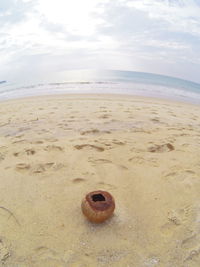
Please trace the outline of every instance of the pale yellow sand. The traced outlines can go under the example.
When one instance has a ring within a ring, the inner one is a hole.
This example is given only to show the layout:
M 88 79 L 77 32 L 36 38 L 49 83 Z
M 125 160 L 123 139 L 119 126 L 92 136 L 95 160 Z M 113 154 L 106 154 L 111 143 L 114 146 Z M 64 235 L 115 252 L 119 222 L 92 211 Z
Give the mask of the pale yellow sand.
M 0 261 L 2 266 L 17 267 L 59 267 L 63 266 L 78 267 L 112 266 L 135 267 L 157 266 L 176 267 L 187 267 L 200 266 L 200 107 L 198 106 L 141 98 L 114 96 L 91 96 L 65 96 L 39 97 L 0 103 Z M 116 208 L 114 216 L 108 221 L 100 225 L 90 224 L 83 216 L 80 209 L 81 200 L 86 193 L 98 189 L 107 190 L 116 198 Z

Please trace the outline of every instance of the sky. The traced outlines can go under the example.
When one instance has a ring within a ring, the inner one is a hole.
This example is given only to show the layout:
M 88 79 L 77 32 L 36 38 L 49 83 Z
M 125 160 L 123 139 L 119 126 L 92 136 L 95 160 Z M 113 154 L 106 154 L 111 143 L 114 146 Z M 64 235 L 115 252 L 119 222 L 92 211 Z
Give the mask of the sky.
M 86 69 L 110 69 L 149 72 L 187 79 L 200 83 L 200 0 L 55 0 L 0 0 L 0 80 L 20 81 L 28 77 L 32 79 L 53 77 L 55 73 L 71 70 Z

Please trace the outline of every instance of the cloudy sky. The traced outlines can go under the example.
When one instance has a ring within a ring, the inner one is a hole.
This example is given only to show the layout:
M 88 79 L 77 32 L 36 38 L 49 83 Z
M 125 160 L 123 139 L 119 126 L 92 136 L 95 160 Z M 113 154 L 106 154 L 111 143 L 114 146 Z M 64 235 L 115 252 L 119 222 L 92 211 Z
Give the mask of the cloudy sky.
M 200 0 L 0 0 L 0 80 L 21 80 L 25 77 L 39 78 L 68 70 L 83 69 L 111 69 L 141 71 L 173 76 L 200 82 Z

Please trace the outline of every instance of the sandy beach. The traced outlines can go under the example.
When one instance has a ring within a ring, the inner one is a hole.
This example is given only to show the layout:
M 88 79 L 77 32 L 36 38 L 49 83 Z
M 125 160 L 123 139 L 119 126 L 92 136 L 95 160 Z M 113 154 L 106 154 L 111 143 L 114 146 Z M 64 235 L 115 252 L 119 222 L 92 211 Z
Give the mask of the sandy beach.
M 59 96 L 38 97 L 0 102 L 0 266 L 13 267 L 93 267 L 97 266 L 150 267 L 200 267 L 200 106 L 183 103 L 130 96 L 96 95 L 61 95 Z M 88 222 L 81 212 L 81 201 L 88 192 L 101 189 L 108 191 L 114 196 L 116 204 L 114 215 L 106 222 L 98 225 Z

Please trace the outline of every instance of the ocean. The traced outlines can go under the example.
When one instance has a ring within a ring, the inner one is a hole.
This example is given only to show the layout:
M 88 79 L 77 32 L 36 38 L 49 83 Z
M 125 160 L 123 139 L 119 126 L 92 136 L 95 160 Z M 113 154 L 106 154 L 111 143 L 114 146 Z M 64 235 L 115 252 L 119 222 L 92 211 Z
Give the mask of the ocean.
M 0 82 L 0 100 L 6 100 L 10 99 L 42 95 L 63 94 L 67 93 L 74 94 L 88 93 L 97 94 L 116 94 L 133 95 L 167 99 L 200 104 L 200 84 L 194 82 L 172 77 L 148 73 L 128 71 L 104 70 L 77 70 L 73 71 L 67 71 L 58 73 L 52 76 L 41 80 L 30 80 L 22 82 L 4 81 Z

